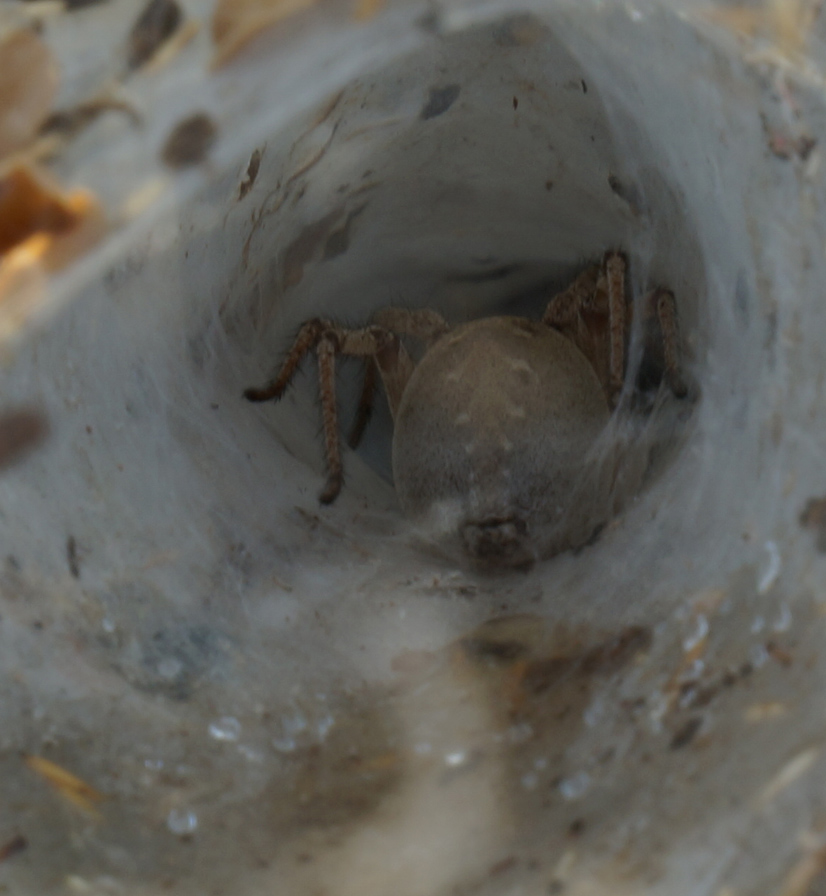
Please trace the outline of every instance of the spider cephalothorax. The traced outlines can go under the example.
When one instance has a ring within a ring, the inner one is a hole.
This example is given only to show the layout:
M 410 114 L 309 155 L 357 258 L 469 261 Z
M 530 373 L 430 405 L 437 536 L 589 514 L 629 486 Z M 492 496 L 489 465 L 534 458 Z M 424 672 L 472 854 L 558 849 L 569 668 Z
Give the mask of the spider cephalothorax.
M 608 497 L 614 472 L 595 458 L 595 448 L 617 402 L 625 378 L 629 309 L 625 291 L 626 263 L 622 254 L 610 251 L 601 264 L 587 267 L 566 290 L 551 298 L 540 321 L 508 316 L 485 317 L 451 329 L 439 313 L 429 310 L 381 309 L 365 329 L 345 329 L 331 321 L 314 319 L 304 323 L 276 378 L 265 387 L 244 392 L 250 401 L 277 399 L 283 394 L 304 354 L 313 348 L 317 352 L 328 476 L 320 501 L 335 501 L 343 482 L 335 388 L 335 355 L 359 356 L 366 360 L 364 387 L 350 444 L 356 446 L 370 413 L 377 371 L 385 388 L 394 421 L 392 458 L 395 488 L 403 511 L 444 537 L 455 540 L 472 557 L 489 565 L 522 566 L 585 543 L 610 514 Z M 647 297 L 645 306 L 657 315 L 662 336 L 662 375 L 677 396 L 686 393 L 679 373 L 675 302 L 671 291 L 658 288 Z M 401 337 L 422 339 L 427 351 L 415 365 Z

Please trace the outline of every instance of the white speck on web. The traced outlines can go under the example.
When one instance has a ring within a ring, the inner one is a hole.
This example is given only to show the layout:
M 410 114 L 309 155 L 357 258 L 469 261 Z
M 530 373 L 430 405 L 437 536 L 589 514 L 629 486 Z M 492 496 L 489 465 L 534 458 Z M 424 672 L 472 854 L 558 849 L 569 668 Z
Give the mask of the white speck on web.
M 167 816 L 167 826 L 170 831 L 177 835 L 183 835 L 191 833 L 197 829 L 198 823 L 198 819 L 196 814 L 193 810 L 179 809 L 172 809 Z
M 773 541 L 767 541 L 764 546 L 765 550 L 769 556 L 765 567 L 758 580 L 758 593 L 762 595 L 766 594 L 773 586 L 776 582 L 780 574 L 781 568 L 781 558 L 777 544 Z
M 562 780 L 559 784 L 559 790 L 564 799 L 572 801 L 582 798 L 591 786 L 591 780 L 589 774 L 583 770 L 573 775 Z
M 235 717 L 225 716 L 211 723 L 207 729 L 211 737 L 220 741 L 238 741 L 241 731 L 241 724 Z

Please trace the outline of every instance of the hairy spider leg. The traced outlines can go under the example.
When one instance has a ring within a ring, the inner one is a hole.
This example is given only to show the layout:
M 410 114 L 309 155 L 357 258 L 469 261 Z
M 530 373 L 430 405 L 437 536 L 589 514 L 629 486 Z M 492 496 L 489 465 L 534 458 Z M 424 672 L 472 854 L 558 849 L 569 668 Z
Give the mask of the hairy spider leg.
M 621 253 L 613 251 L 606 254 L 604 262 L 605 277 L 607 282 L 610 346 L 609 375 L 609 393 L 613 404 L 617 396 L 622 390 L 625 371 L 626 305 L 625 285 L 626 279 L 626 262 Z
M 672 291 L 664 288 L 658 288 L 651 293 L 648 299 L 649 307 L 653 307 L 657 315 L 663 342 L 664 376 L 674 395 L 678 398 L 687 397 L 688 389 L 682 377 L 679 350 L 678 324 L 675 298 Z
M 573 282 L 563 291 L 553 296 L 547 305 L 542 318 L 543 323 L 553 328 L 558 329 L 576 322 L 582 310 L 595 310 L 596 294 L 600 272 L 598 265 L 591 265 L 579 274 Z
M 393 306 L 377 310 L 373 317 L 373 324 L 400 336 L 409 336 L 424 341 L 428 347 L 450 329 L 449 325 L 439 313 L 430 309 L 406 309 Z M 351 449 L 357 448 L 373 410 L 376 376 L 376 365 L 373 359 L 368 359 L 365 365 L 363 384 L 358 407 L 348 443 Z M 398 395 L 399 401 L 413 366 L 411 366 Z M 389 365 L 399 366 L 399 359 L 388 358 Z M 396 403 L 391 402 L 391 412 L 395 418 Z M 387 363 L 381 376 L 390 375 Z
M 574 331 L 571 337 L 599 372 L 599 365 L 581 319 L 582 313 L 607 314 L 609 323 L 609 353 L 607 389 L 612 406 L 623 386 L 625 361 L 625 341 L 630 312 L 626 297 L 625 286 L 627 263 L 621 252 L 606 252 L 602 270 L 596 265 L 589 266 L 562 292 L 556 295 L 549 301 L 542 319 L 543 323 L 563 332 Z M 663 345 L 664 379 L 677 399 L 686 397 L 688 389 L 681 375 L 678 326 L 676 302 L 673 292 L 665 288 L 657 288 L 647 296 L 643 307 L 645 315 L 656 314 Z
M 602 383 L 611 406 L 615 405 L 624 380 L 625 340 L 627 322 L 625 284 L 625 259 L 619 252 L 608 252 L 602 265 L 591 265 L 576 277 L 572 284 L 549 301 L 542 318 L 543 323 L 561 332 L 574 342 L 590 362 Z M 608 323 L 597 327 L 583 319 L 583 315 L 596 315 Z
M 339 495 L 343 480 L 343 470 L 339 441 L 335 375 L 335 356 L 341 355 L 367 358 L 378 367 L 394 417 L 413 367 L 413 363 L 397 335 L 379 326 L 371 326 L 356 330 L 347 330 L 325 320 L 314 319 L 303 324 L 277 376 L 264 387 L 245 390 L 244 395 L 248 400 L 256 402 L 278 399 L 283 395 L 304 355 L 314 347 L 317 355 L 323 427 L 328 474 L 327 481 L 319 497 L 322 503 L 329 504 Z
M 335 334 L 326 329 L 318 341 L 316 349 L 317 354 L 323 427 L 328 474 L 325 486 L 319 496 L 319 501 L 323 504 L 329 504 L 339 495 L 343 480 L 343 470 L 339 442 L 335 382 L 335 358 L 338 346 Z
M 291 348 L 275 378 L 266 385 L 260 388 L 247 388 L 243 394 L 246 399 L 252 402 L 261 402 L 281 398 L 305 354 L 316 345 L 324 329 L 333 326 L 317 318 L 306 322 L 302 325 Z
M 402 336 L 409 336 L 423 340 L 428 346 L 449 330 L 449 326 L 443 316 L 431 309 L 407 309 L 390 306 L 378 310 L 374 315 L 372 322 L 376 325 Z
M 354 450 L 358 447 L 363 436 L 366 427 L 372 415 L 374 394 L 376 382 L 376 366 L 373 358 L 369 358 L 365 361 L 363 383 L 358 405 L 352 428 L 348 440 L 348 446 Z

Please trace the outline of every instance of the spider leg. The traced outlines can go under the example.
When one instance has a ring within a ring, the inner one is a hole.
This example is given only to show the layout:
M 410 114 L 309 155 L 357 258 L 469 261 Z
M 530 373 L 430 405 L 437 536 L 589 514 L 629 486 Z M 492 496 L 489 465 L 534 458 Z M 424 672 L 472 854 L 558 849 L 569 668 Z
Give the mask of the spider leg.
M 595 300 L 599 275 L 599 268 L 595 265 L 591 265 L 580 274 L 567 289 L 555 295 L 548 303 L 542 318 L 542 322 L 551 327 L 558 329 L 576 322 L 582 311 L 591 309 Z
M 376 381 L 376 367 L 372 358 L 368 358 L 365 363 L 363 385 L 358 407 L 350 435 L 348 439 L 348 445 L 352 450 L 356 449 L 360 442 L 367 424 L 372 414 L 373 406 L 373 399 Z
M 360 330 L 326 329 L 322 334 L 317 345 L 323 423 L 328 469 L 328 480 L 319 498 L 322 504 L 329 504 L 339 495 L 343 478 L 338 429 L 338 419 L 335 394 L 335 354 L 368 358 L 364 384 L 356 421 L 350 439 L 351 448 L 357 446 L 372 409 L 372 396 L 375 384 L 375 368 L 379 371 L 386 391 L 391 411 L 394 417 L 413 367 L 413 362 L 396 335 L 378 326 L 371 326 Z
M 627 301 L 625 293 L 626 261 L 621 253 L 614 251 L 606 253 L 604 263 L 608 302 L 610 349 L 609 364 L 609 389 L 613 401 L 622 389 L 625 370 L 625 346 Z
M 322 504 L 329 504 L 338 496 L 343 482 L 343 470 L 340 450 L 335 385 L 335 354 L 366 358 L 368 365 L 357 420 L 357 427 L 363 417 L 365 425 L 370 408 L 377 367 L 381 376 L 394 417 L 413 367 L 412 361 L 396 335 L 376 325 L 357 330 L 341 329 L 327 323 L 318 339 L 316 349 L 318 358 L 323 427 L 328 471 L 327 482 L 319 498 Z M 354 436 L 361 433 L 354 429 Z
M 413 310 L 394 307 L 387 307 L 376 312 L 373 318 L 374 324 L 384 329 L 402 336 L 409 336 L 420 339 L 430 344 L 449 330 L 449 326 L 443 317 L 437 312 L 430 309 L 417 309 Z
M 271 382 L 260 388 L 247 388 L 243 394 L 246 399 L 252 402 L 261 402 L 280 398 L 283 394 L 305 354 L 315 346 L 324 330 L 332 325 L 318 319 L 314 319 L 304 323 L 301 327 L 291 348 L 278 374 Z
M 548 304 L 542 319 L 543 323 L 557 330 L 573 341 L 591 363 L 605 389 L 609 403 L 613 408 L 624 381 L 626 318 L 625 274 L 626 266 L 624 257 L 619 252 L 608 252 L 601 265 L 591 265 L 582 272 L 567 289 L 553 297 Z
M 321 504 L 330 504 L 338 495 L 342 486 L 343 474 L 339 441 L 335 383 L 335 357 L 337 349 L 337 341 L 334 333 L 328 329 L 321 336 L 316 347 L 318 364 L 323 427 L 328 470 L 327 482 L 319 497 Z
M 679 346 L 675 295 L 668 289 L 658 288 L 650 295 L 648 301 L 656 311 L 663 342 L 664 372 L 664 377 L 676 398 L 687 397 L 688 389 L 680 373 Z
M 385 388 L 394 418 L 414 365 L 412 360 L 396 334 L 383 327 L 374 325 L 356 330 L 343 329 L 328 321 L 313 319 L 303 324 L 277 376 L 264 387 L 246 389 L 244 395 L 248 400 L 257 402 L 281 398 L 305 353 L 315 348 L 317 355 L 323 429 L 328 473 L 327 482 L 319 497 L 321 503 L 330 504 L 338 495 L 344 480 L 338 428 L 338 415 L 336 401 L 335 358 L 337 354 L 364 358 L 366 362 L 365 379 L 355 424 L 350 439 L 351 444 L 357 444 L 371 412 L 377 369 Z M 431 331 L 438 326 L 437 314 L 433 318 L 421 320 Z
M 373 325 L 360 330 L 339 331 L 341 354 L 365 357 L 372 356 L 377 367 L 383 383 L 392 415 L 395 418 L 400 401 L 414 367 L 413 361 L 396 334 L 381 326 Z

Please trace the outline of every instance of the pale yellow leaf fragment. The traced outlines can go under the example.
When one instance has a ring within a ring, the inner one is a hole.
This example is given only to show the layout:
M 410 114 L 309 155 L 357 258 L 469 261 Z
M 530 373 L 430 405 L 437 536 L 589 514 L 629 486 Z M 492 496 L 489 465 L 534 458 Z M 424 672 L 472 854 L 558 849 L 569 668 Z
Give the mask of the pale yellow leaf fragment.
M 728 596 L 728 592 L 724 589 L 720 588 L 711 588 L 699 593 L 691 601 L 691 606 L 692 610 L 695 615 L 702 614 L 709 618 L 716 614 Z
M 799 56 L 804 52 L 819 10 L 820 0 L 765 0 L 762 6 L 746 5 L 710 8 L 701 13 L 706 19 L 728 30 L 736 35 L 751 41 L 761 37 L 770 42 L 781 56 L 788 58 Z
M 764 808 L 775 799 L 783 791 L 794 783 L 813 767 L 820 755 L 820 747 L 810 747 L 800 752 L 781 768 L 778 772 L 765 786 L 756 799 L 756 809 Z
M 15 253 L 14 257 L 0 262 L 0 345 L 15 338 L 29 321 L 41 310 L 48 295 L 48 276 L 31 252 Z
M 219 0 L 212 18 L 211 28 L 215 51 L 212 63 L 213 68 L 222 67 L 251 41 L 264 31 L 282 23 L 317 4 L 320 0 Z
M 158 176 L 144 182 L 128 195 L 121 208 L 121 218 L 127 221 L 137 218 L 163 197 L 169 188 L 169 178 L 165 176 Z
M 577 863 L 578 859 L 576 851 L 572 849 L 567 849 L 560 858 L 556 864 L 553 875 L 554 880 L 564 881 L 570 877 Z
M 767 0 L 766 15 L 772 38 L 783 55 L 790 57 L 800 54 L 805 50 L 809 35 L 814 24 L 819 10 L 820 0 Z
M 748 707 L 744 713 L 744 718 L 747 723 L 754 724 L 779 718 L 787 713 L 787 708 L 785 704 L 776 701 L 774 702 L 757 703 Z
M 25 764 L 33 771 L 42 777 L 62 796 L 74 805 L 88 812 L 98 814 L 94 804 L 102 801 L 104 797 L 101 793 L 81 779 L 55 763 L 42 757 L 30 755 L 25 757 Z
M 714 7 L 702 12 L 703 17 L 715 24 L 720 26 L 733 33 L 742 37 L 753 38 L 761 31 L 765 23 L 765 11 L 759 8 L 740 6 L 732 7 Z

